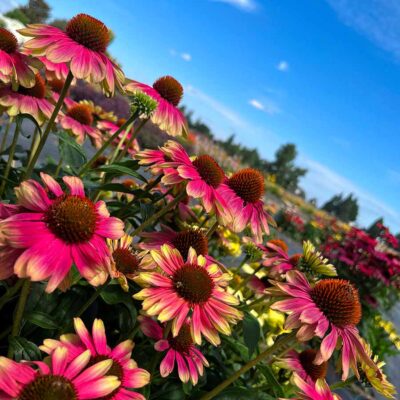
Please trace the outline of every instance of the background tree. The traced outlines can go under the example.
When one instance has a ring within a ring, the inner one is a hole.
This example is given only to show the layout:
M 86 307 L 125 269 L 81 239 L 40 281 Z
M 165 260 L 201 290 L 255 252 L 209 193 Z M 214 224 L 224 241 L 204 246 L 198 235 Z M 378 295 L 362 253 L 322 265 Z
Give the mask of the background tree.
M 19 9 L 27 16 L 29 23 L 42 23 L 46 22 L 49 17 L 50 13 L 50 7 L 45 0 L 30 0 L 26 6 L 21 6 Z
M 294 193 L 299 190 L 299 180 L 307 173 L 307 169 L 302 168 L 295 166 L 294 161 L 297 156 L 297 150 L 294 144 L 289 143 L 281 146 L 277 151 L 275 155 L 275 161 L 265 164 L 268 173 L 275 176 L 277 185 L 278 184 L 284 188 Z
M 356 220 L 358 213 L 359 208 L 357 199 L 351 194 L 344 198 L 342 193 L 338 195 L 335 195 L 328 201 L 323 205 L 322 209 L 332 214 L 338 218 L 345 222 L 352 222 Z

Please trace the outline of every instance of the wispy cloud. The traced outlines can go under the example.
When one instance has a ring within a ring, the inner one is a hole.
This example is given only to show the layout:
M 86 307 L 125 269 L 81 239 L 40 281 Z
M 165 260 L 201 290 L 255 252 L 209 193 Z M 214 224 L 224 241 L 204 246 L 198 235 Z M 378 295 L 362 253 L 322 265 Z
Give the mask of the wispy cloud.
M 252 0 L 213 0 L 211 1 L 217 2 L 226 3 L 244 11 L 248 12 L 252 12 L 256 10 L 257 9 L 257 5 L 256 1 Z
M 326 0 L 336 12 L 341 20 L 346 24 L 365 36 L 379 47 L 393 54 L 400 61 L 400 1 L 396 0 L 364 0 L 361 2 L 358 0 Z
M 170 49 L 169 51 L 170 55 L 174 57 L 178 56 L 184 60 L 184 61 L 189 62 L 192 60 L 192 55 L 190 53 L 186 52 L 179 53 L 178 51 L 174 49 Z
M 308 173 L 302 181 L 301 184 L 305 189 L 308 196 L 317 198 L 322 203 L 326 201 L 335 194 L 342 193 L 346 194 L 353 193 L 358 198 L 360 207 L 359 222 L 364 225 L 368 225 L 379 217 L 384 217 L 386 223 L 390 224 L 394 231 L 400 230 L 400 213 L 372 194 L 361 188 L 348 179 L 342 176 L 326 166 L 303 155 L 300 155 L 299 160 L 300 164 L 308 169 Z
M 250 99 L 248 103 L 253 107 L 270 115 L 273 115 L 281 113 L 281 109 L 271 100 L 267 99 L 268 100 L 263 100 L 262 102 L 256 99 Z
M 246 128 L 248 125 L 238 114 L 225 105 L 219 101 L 208 95 L 202 91 L 190 85 L 185 87 L 185 92 L 190 95 L 195 97 L 200 100 L 230 122 L 235 126 L 239 128 Z
M 289 69 L 289 63 L 286 61 L 283 60 L 281 61 L 276 65 L 276 69 L 282 72 L 287 72 Z

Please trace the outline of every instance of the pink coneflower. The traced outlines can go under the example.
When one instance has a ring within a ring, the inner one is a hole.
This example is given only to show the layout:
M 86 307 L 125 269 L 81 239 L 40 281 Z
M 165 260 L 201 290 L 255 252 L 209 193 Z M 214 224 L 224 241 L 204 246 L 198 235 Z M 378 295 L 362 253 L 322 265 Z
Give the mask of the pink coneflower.
M 38 64 L 36 60 L 23 54 L 18 51 L 18 43 L 16 38 L 13 33 L 4 28 L 0 28 L 0 81 L 7 84 L 12 83 L 14 87 L 20 85 L 27 88 L 35 86 L 35 75 L 38 71 Z
M 106 239 L 110 250 L 111 256 L 109 260 L 108 268 L 110 273 L 110 276 L 118 280 L 123 290 L 129 291 L 128 280 L 132 280 L 143 270 L 152 269 L 152 260 L 150 256 L 146 256 L 148 251 L 137 252 L 133 249 L 132 244 L 133 239 L 130 235 L 125 235 L 121 238 L 117 240 Z
M 317 380 L 317 382 L 304 381 L 299 375 L 295 374 L 293 380 L 295 384 L 301 391 L 296 398 L 298 400 L 341 400 L 340 396 L 334 393 L 332 393 L 328 385 L 325 380 L 321 379 Z M 284 398 L 280 400 L 285 400 Z
M 200 199 L 205 209 L 209 213 L 213 210 L 221 220 L 224 225 L 231 220 L 231 216 L 227 213 L 228 205 L 218 191 L 219 188 L 226 178 L 223 170 L 215 160 L 210 155 L 203 155 L 197 156 L 192 162 L 182 145 L 173 141 L 168 141 L 162 149 L 165 154 L 168 161 L 163 166 L 173 168 L 177 171 L 173 173 L 166 172 L 162 180 L 163 184 L 175 184 L 177 179 L 176 173 L 183 180 L 187 180 L 186 192 L 189 196 Z
M 104 283 L 108 275 L 104 266 L 110 254 L 104 238 L 119 239 L 123 234 L 124 225 L 121 220 L 111 217 L 103 201 L 93 202 L 85 196 L 83 184 L 79 178 L 73 177 L 64 177 L 63 181 L 69 189 L 69 193 L 63 191 L 60 185 L 49 175 L 41 173 L 41 178 L 45 184 L 46 190 L 34 180 L 23 181 L 15 190 L 18 204 L 23 207 L 23 211 L 0 222 L 0 235 L 5 238 L 7 245 L 19 249 L 26 249 L 15 262 L 14 271 L 20 277 L 29 277 L 34 281 L 40 281 L 49 278 L 46 292 L 53 292 L 68 273 L 74 263 L 82 276 L 95 286 Z
M 106 398 L 110 400 L 145 400 L 144 396 L 131 390 L 145 386 L 150 381 L 150 374 L 145 370 L 137 367 L 136 362 L 131 357 L 134 344 L 130 339 L 120 343 L 112 349 L 107 344 L 107 340 L 103 320 L 95 319 L 93 323 L 91 336 L 81 318 L 75 318 L 74 323 L 76 334 L 70 334 L 61 336 L 60 341 L 51 339 L 45 340 L 43 345 L 40 346 L 41 350 L 49 354 L 54 354 L 59 348 L 66 348 L 71 356 L 82 354 L 84 352 L 89 351 L 90 360 L 89 364 L 94 364 L 101 361 L 111 362 L 111 367 L 107 374 L 116 376 L 122 385 L 116 389 Z
M 272 219 L 264 209 L 264 204 L 262 200 L 264 193 L 264 178 L 260 171 L 250 168 L 246 168 L 235 173 L 222 185 L 218 189 L 218 190 L 228 205 L 233 219 L 230 228 L 236 232 L 240 232 L 245 229 L 248 223 L 257 242 L 261 244 L 262 240 L 263 232 L 269 233 L 268 222 L 273 223 Z
M 45 68 L 46 77 L 50 78 L 51 79 L 56 79 L 64 82 L 67 77 L 69 70 L 69 66 L 65 63 L 55 63 L 51 61 L 45 57 L 39 57 L 39 59 L 43 64 Z
M 51 96 L 55 105 L 58 102 L 60 95 L 65 83 L 65 80 L 54 77 L 48 78 L 47 76 L 47 84 L 51 90 Z M 67 94 L 64 99 L 64 103 L 67 108 L 74 106 L 77 103 L 69 97 L 67 92 Z
M 6 87 L 0 88 L 0 106 L 4 107 L 9 116 L 15 116 L 21 113 L 31 114 L 41 126 L 52 114 L 54 106 L 46 99 L 46 87 L 43 78 L 38 74 L 34 77 L 35 83 L 33 87 L 27 88 L 20 86 L 17 91 L 13 91 L 10 87 Z
M 10 247 L 7 243 L 7 239 L 0 230 L 0 245 L 1 263 L 2 265 L 0 269 L 0 280 L 5 280 L 14 275 L 14 265 L 19 256 L 21 255 L 24 250 Z M 4 204 L 0 203 L 0 222 L 5 219 L 11 216 L 23 212 L 20 206 L 9 204 Z
M 283 359 L 279 360 L 276 364 L 281 367 L 294 371 L 302 379 L 307 382 L 314 382 L 319 379 L 323 379 L 326 377 L 328 365 L 327 362 L 317 365 L 314 362 L 318 351 L 311 349 L 307 349 L 299 353 L 294 350 L 289 351 Z
M 186 120 L 182 113 L 178 108 L 180 102 L 183 95 L 183 87 L 177 80 L 170 76 L 165 76 L 160 78 L 151 86 L 135 81 L 130 82 L 125 88 L 128 92 L 133 92 L 140 90 L 157 101 L 158 105 L 151 117 L 151 121 L 170 135 L 173 136 L 187 135 L 188 129 Z
M 66 348 L 59 347 L 53 352 L 50 358 L 50 364 L 39 361 L 32 363 L 38 368 L 34 368 L 28 363 L 19 363 L 4 357 L 0 357 L 0 399 L 5 400 L 32 400 L 55 399 L 81 400 L 85 399 L 108 398 L 107 396 L 119 387 L 121 383 L 113 373 L 111 360 L 99 360 L 89 365 L 91 356 L 89 351 L 82 352 L 79 356 L 70 357 Z
M 43 56 L 53 63 L 67 63 L 74 78 L 84 79 L 92 83 L 99 83 L 107 93 L 113 94 L 116 85 L 121 88 L 124 80 L 124 75 L 120 68 L 105 54 L 110 41 L 110 31 L 102 22 L 97 19 L 85 14 L 78 14 L 68 22 L 65 32 L 53 26 L 42 24 L 29 24 L 26 28 L 18 30 L 21 34 L 32 38 L 23 45 L 31 55 L 38 56 Z
M 185 383 L 190 380 L 194 386 L 198 381 L 198 377 L 203 375 L 204 371 L 204 366 L 209 367 L 208 362 L 201 352 L 195 346 L 191 335 L 190 320 L 184 323 L 178 335 L 174 337 L 170 334 L 164 340 L 163 328 L 151 318 L 143 316 L 139 316 L 140 328 L 145 335 L 157 341 L 153 347 L 158 351 L 163 352 L 167 352 L 160 365 L 160 375 L 165 378 L 173 372 L 176 363 L 180 380 Z
M 119 130 L 122 125 L 126 123 L 126 121 L 124 118 L 120 118 L 115 123 L 111 121 L 103 120 L 98 122 L 97 125 L 98 129 L 106 132 L 108 136 L 112 136 L 114 134 Z M 123 138 L 124 142 L 120 148 L 125 149 L 127 142 L 132 138 L 133 132 L 132 128 L 127 134 L 125 130 L 122 130 L 116 139 L 115 139 L 113 143 L 116 147 Z M 127 148 L 128 153 L 132 155 L 137 153 L 139 150 L 139 144 L 135 138 L 128 149 Z
M 195 343 L 200 344 L 202 335 L 210 342 L 217 346 L 220 342 L 218 332 L 228 335 L 232 332 L 229 323 L 235 323 L 242 318 L 242 313 L 233 307 L 239 303 L 238 299 L 226 291 L 230 278 L 228 274 L 222 274 L 217 264 L 208 264 L 205 258 L 201 255 L 197 256 L 196 252 L 192 247 L 189 251 L 186 263 L 178 250 L 166 244 L 161 247 L 160 251 L 152 250 L 151 255 L 156 265 L 160 268 L 161 272 L 148 272 L 139 274 L 137 281 L 149 285 L 133 297 L 143 301 L 142 308 L 151 316 L 157 316 L 160 322 L 172 321 L 172 333 L 175 338 L 191 312 L 192 321 L 191 330 Z
M 101 133 L 98 129 L 92 126 L 93 122 L 93 118 L 90 107 L 83 104 L 78 104 L 76 103 L 70 107 L 69 107 L 65 115 L 59 116 L 59 120 L 60 124 L 65 130 L 69 132 L 76 137 L 77 142 L 81 145 L 84 141 L 87 134 L 96 147 L 100 147 L 102 138 Z
M 323 339 L 315 360 L 315 364 L 321 364 L 329 359 L 338 343 L 342 342 L 342 358 L 343 380 L 347 379 L 350 367 L 358 377 L 357 360 L 363 360 L 372 366 L 374 365 L 366 353 L 356 326 L 361 321 L 361 307 L 358 292 L 349 281 L 338 279 L 322 279 L 312 287 L 301 272 L 293 270 L 286 273 L 287 283 L 270 281 L 277 288 L 268 290 L 269 294 L 283 296 L 285 300 L 279 301 L 271 306 L 271 308 L 289 314 L 285 326 L 286 330 L 298 328 L 297 338 L 303 342 L 317 336 Z

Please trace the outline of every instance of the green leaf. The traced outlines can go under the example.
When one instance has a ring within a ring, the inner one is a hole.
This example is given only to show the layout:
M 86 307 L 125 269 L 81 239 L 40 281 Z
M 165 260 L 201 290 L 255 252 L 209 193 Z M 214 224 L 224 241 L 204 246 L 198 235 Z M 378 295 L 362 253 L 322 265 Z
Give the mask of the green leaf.
M 59 149 L 60 155 L 63 160 L 63 164 L 68 167 L 69 166 L 75 173 L 87 160 L 86 155 L 83 149 L 83 146 L 79 145 L 74 138 L 67 133 L 63 131 L 58 133 L 59 141 Z
M 128 309 L 131 313 L 134 318 L 137 312 L 132 298 L 130 294 L 123 291 L 119 284 L 111 284 L 105 288 L 99 293 L 104 302 L 110 305 L 120 304 L 124 304 Z
M 19 126 L 20 131 L 22 135 L 29 138 L 31 135 L 31 133 L 28 134 L 23 132 L 22 127 L 22 123 L 24 119 L 28 119 L 29 120 L 34 124 L 36 129 L 38 129 L 41 137 L 42 135 L 42 131 L 40 126 L 36 120 L 32 115 L 24 113 L 20 114 L 18 114 L 15 118 L 16 125 Z
M 24 316 L 25 319 L 33 324 L 38 326 L 44 329 L 57 329 L 59 328 L 59 324 L 49 315 L 43 312 L 39 311 L 34 311 Z
M 142 175 L 140 174 L 130 167 L 126 165 L 119 163 L 113 163 L 115 164 L 105 165 L 98 168 L 96 169 L 99 171 L 105 172 L 108 174 L 117 176 L 121 176 L 125 175 L 134 177 L 138 179 L 143 182 L 147 183 L 147 179 Z
M 281 397 L 285 397 L 285 393 L 284 390 L 276 378 L 270 366 L 266 365 L 259 364 L 257 368 L 264 376 L 267 380 L 270 387 L 274 394 L 277 398 Z
M 258 320 L 253 316 L 249 313 L 245 313 L 243 321 L 243 332 L 244 342 L 248 349 L 250 358 L 253 353 L 257 349 L 261 334 L 260 326 Z
M 40 350 L 35 344 L 22 337 L 9 337 L 9 344 L 12 351 L 14 355 L 16 361 L 18 362 L 22 360 L 33 361 L 41 360 L 42 358 Z
M 230 387 L 232 388 L 225 389 L 222 393 L 215 397 L 216 400 L 273 400 L 278 399 L 269 395 L 258 390 L 249 389 L 242 387 Z

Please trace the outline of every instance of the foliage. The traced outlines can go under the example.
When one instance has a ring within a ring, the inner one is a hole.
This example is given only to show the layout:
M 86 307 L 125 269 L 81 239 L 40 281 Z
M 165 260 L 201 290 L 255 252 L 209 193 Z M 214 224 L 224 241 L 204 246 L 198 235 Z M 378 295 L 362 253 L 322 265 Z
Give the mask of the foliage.
M 343 195 L 344 194 L 335 195 L 321 207 L 325 210 L 345 222 L 351 222 L 356 220 L 358 213 L 359 208 L 357 199 L 351 194 L 344 198 Z

